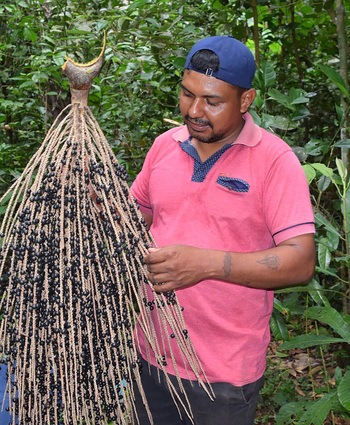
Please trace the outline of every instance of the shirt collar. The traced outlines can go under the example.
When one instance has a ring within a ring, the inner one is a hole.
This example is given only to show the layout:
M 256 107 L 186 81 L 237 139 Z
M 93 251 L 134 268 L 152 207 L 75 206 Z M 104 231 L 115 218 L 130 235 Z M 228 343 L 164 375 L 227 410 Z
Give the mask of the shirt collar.
M 241 132 L 236 140 L 233 144 L 239 144 L 248 146 L 252 147 L 258 144 L 261 139 L 262 134 L 261 132 L 261 128 L 255 124 L 251 115 L 248 112 L 243 115 L 243 119 L 245 120 L 245 124 Z M 181 143 L 189 139 L 190 135 L 186 125 L 180 127 L 178 131 L 176 131 L 173 135 L 174 140 Z

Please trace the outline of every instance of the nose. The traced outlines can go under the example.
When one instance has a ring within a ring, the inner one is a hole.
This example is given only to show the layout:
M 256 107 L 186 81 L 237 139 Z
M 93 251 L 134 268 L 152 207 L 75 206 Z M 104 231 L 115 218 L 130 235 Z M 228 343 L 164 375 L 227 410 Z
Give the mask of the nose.
M 203 117 L 203 104 L 202 99 L 198 98 L 193 98 L 190 106 L 188 110 L 188 115 L 192 118 L 198 118 Z

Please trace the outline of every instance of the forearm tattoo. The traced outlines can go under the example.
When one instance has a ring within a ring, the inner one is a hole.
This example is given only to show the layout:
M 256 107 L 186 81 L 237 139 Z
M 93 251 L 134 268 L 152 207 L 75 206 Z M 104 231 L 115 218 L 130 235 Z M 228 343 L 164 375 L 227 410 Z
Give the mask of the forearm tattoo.
M 280 262 L 280 258 L 276 255 L 266 255 L 266 257 L 259 261 L 257 261 L 258 263 L 263 265 L 270 269 L 270 270 L 277 271 L 279 268 Z
M 231 272 L 232 260 L 231 255 L 228 253 L 227 252 L 224 258 L 224 264 L 223 269 L 225 278 L 228 278 Z

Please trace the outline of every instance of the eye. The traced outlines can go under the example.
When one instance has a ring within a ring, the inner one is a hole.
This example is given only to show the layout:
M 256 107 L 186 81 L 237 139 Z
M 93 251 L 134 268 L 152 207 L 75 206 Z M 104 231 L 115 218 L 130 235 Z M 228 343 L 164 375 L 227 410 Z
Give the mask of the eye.
M 183 90 L 182 93 L 185 97 L 192 97 L 192 94 Z
M 206 99 L 208 105 L 213 106 L 217 106 L 221 103 L 219 102 L 214 102 L 209 99 Z

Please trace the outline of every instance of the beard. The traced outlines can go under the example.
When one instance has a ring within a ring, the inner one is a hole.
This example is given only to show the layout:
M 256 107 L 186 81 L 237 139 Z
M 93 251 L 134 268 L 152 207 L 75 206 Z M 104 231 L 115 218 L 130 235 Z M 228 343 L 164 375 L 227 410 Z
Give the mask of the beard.
M 214 132 L 212 133 L 208 136 L 202 136 L 200 132 L 193 132 L 190 126 L 188 126 L 188 129 L 191 136 L 192 137 L 199 141 L 203 143 L 208 143 L 208 144 L 217 142 L 223 139 L 224 135 L 220 133 L 216 133 Z M 206 125 L 213 129 L 213 126 L 211 122 L 198 118 L 192 118 L 188 115 L 185 115 L 184 119 L 185 123 L 190 122 L 197 124 L 201 124 Z

